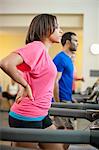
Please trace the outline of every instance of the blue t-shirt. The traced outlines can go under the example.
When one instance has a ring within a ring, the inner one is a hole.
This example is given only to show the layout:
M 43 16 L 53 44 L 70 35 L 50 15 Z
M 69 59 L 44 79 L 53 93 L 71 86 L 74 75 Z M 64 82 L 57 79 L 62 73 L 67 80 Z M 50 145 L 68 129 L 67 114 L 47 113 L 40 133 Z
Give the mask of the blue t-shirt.
M 59 98 L 61 102 L 63 100 L 70 101 L 72 100 L 72 89 L 73 77 L 73 73 L 74 69 L 72 61 L 70 57 L 63 51 L 62 51 L 58 54 L 57 54 L 53 60 L 54 64 L 55 64 L 58 72 L 62 72 L 62 75 L 59 81 Z

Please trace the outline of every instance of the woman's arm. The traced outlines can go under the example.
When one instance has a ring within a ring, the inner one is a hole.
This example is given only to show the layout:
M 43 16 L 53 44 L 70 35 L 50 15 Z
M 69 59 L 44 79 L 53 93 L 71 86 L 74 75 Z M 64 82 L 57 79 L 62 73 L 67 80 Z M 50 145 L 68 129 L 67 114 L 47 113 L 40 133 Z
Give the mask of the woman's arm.
M 23 59 L 22 58 L 19 54 L 15 53 L 12 53 L 0 61 L 0 68 L 8 75 L 14 80 L 18 83 L 22 85 L 24 87 L 28 86 L 27 85 L 27 84 L 26 80 L 22 77 L 17 68 L 17 64 L 18 65 L 23 63 Z
M 19 98 L 22 96 L 27 96 L 31 99 L 33 99 L 31 88 L 27 82 L 22 76 L 18 70 L 17 67 L 17 65 L 19 65 L 23 63 L 23 59 L 22 58 L 19 54 L 15 53 L 12 53 L 0 61 L 0 68 L 9 76 L 23 87 L 23 89 L 18 92 L 17 101 L 18 104 L 20 102 Z

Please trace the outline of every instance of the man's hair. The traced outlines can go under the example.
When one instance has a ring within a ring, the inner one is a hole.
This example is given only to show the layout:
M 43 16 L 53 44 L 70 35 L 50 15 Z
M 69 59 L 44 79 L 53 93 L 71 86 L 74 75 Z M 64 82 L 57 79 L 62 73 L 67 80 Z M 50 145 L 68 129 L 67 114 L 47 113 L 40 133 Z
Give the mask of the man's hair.
M 57 19 L 56 16 L 49 14 L 42 14 L 35 16 L 31 22 L 30 26 L 29 27 L 26 39 L 26 44 L 30 43 L 34 41 L 43 41 L 44 39 L 49 37 L 55 30 L 58 25 L 57 23 Z
M 63 47 L 65 45 L 67 40 L 71 41 L 72 37 L 72 35 L 76 36 L 77 35 L 73 32 L 68 32 L 64 33 L 61 39 L 61 43 Z

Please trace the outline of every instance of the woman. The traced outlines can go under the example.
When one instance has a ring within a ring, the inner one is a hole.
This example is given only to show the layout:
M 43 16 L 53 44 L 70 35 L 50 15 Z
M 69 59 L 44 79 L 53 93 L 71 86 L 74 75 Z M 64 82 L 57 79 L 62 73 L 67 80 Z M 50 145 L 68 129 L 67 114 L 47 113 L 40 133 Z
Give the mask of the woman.
M 17 96 L 16 101 L 11 108 L 9 115 L 9 123 L 10 127 L 25 128 L 40 128 L 44 129 L 46 128 L 50 130 L 51 129 L 56 129 L 56 127 L 52 124 L 51 120 L 48 115 L 48 111 L 51 105 L 51 101 L 53 94 L 54 83 L 56 76 L 57 70 L 50 57 L 48 54 L 49 47 L 54 43 L 58 43 L 61 41 L 62 31 L 60 28 L 56 17 L 52 15 L 48 14 L 42 14 L 35 16 L 30 25 L 26 39 L 26 46 L 17 50 L 9 55 L 0 62 L 0 66 L 2 70 L 18 83 L 20 84 L 20 89 Z M 63 150 L 63 145 L 61 144 L 40 144 L 41 148 L 47 150 L 55 149 L 59 150 Z M 28 143 L 27 143 L 26 147 L 32 147 L 32 145 Z M 19 143 L 15 144 L 19 146 Z

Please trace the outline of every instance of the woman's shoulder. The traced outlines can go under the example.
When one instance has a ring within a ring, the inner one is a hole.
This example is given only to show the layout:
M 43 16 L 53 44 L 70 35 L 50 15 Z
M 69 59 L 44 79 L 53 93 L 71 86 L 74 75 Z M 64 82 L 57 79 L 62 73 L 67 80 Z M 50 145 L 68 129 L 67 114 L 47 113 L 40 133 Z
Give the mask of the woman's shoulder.
M 29 42 L 28 46 L 32 46 L 37 48 L 41 48 L 45 49 L 46 48 L 43 42 L 39 41 L 34 41 L 30 43 Z

